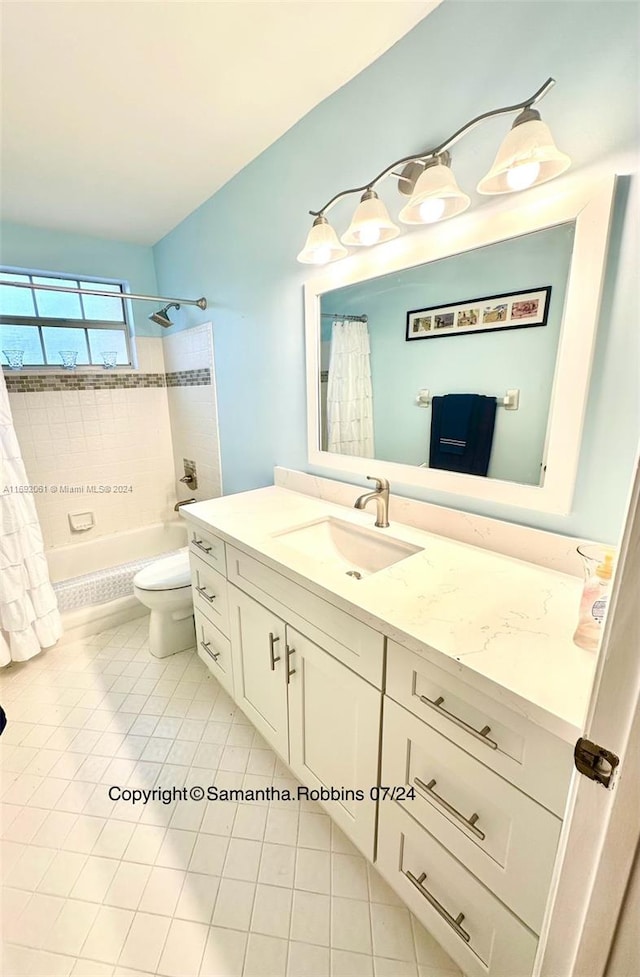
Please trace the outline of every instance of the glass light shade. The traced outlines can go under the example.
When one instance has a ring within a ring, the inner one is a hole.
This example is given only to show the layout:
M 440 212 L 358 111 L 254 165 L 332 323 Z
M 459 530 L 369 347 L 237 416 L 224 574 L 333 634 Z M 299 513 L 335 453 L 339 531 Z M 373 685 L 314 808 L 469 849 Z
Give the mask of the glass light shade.
M 487 195 L 513 192 L 546 182 L 558 176 L 569 168 L 571 161 L 570 157 L 557 149 L 548 126 L 539 119 L 534 118 L 514 126 L 505 137 L 492 166 L 489 172 L 479 183 L 477 189 L 479 193 Z
M 418 179 L 410 199 L 399 215 L 399 220 L 406 224 L 428 224 L 453 217 L 465 211 L 470 206 L 470 198 L 460 189 L 451 168 L 441 163 L 427 167 Z
M 390 240 L 398 236 L 400 232 L 399 228 L 391 221 L 386 207 L 374 191 L 366 191 L 354 213 L 350 226 L 341 239 L 343 243 L 349 245 L 370 246 Z
M 314 222 L 308 234 L 304 247 L 297 257 L 298 261 L 302 263 L 321 265 L 337 260 L 347 255 L 347 249 L 341 245 L 333 228 L 324 217 L 317 217 Z

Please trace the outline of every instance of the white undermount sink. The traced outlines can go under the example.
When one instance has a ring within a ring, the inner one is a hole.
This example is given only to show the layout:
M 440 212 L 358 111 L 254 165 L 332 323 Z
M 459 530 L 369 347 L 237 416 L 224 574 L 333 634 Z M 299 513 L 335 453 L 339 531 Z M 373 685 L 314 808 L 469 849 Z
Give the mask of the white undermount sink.
M 388 567 L 422 550 L 422 548 L 363 528 L 333 517 L 326 517 L 273 535 L 288 546 L 320 563 L 358 579 Z

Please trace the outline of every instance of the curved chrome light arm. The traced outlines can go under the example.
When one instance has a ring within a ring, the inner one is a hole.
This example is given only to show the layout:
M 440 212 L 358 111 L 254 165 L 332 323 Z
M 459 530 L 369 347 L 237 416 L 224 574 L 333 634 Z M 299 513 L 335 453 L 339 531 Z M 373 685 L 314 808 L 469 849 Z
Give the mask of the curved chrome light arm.
M 555 84 L 555 79 L 550 77 L 545 82 L 533 95 L 521 102 L 486 112 L 474 118 L 459 129 L 443 142 L 434 148 L 421 153 L 414 153 L 398 159 L 388 166 L 370 181 L 364 185 L 339 192 L 327 202 L 321 210 L 317 211 L 310 210 L 309 214 L 315 217 L 323 215 L 332 208 L 337 201 L 345 196 L 357 193 L 362 193 L 374 186 L 393 171 L 397 167 L 403 164 L 438 156 L 445 152 L 470 130 L 486 119 L 515 112 L 532 106 L 542 99 Z

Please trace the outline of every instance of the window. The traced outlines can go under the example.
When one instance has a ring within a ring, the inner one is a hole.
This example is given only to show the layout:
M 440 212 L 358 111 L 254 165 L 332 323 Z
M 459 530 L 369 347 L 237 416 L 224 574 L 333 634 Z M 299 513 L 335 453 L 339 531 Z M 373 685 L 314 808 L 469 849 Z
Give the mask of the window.
M 114 293 L 108 296 L 53 291 L 0 284 L 0 348 L 3 352 L 2 361 L 6 367 L 8 360 L 7 351 L 23 350 L 22 362 L 25 367 L 61 369 L 63 362 L 62 353 L 75 352 L 75 364 L 80 367 L 103 367 L 106 360 L 115 357 L 117 366 L 132 366 L 131 332 L 126 299 L 125 283 L 111 280 L 85 280 L 67 275 L 18 271 L 0 267 L 0 279 L 6 283 L 14 282 L 42 286 L 80 288 L 92 291 Z

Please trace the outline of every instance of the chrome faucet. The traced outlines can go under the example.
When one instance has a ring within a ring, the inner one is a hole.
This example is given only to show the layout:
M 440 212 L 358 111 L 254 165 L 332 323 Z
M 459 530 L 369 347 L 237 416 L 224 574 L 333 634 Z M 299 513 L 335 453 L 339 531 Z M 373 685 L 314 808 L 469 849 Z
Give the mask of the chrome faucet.
M 178 512 L 181 507 L 187 504 L 195 503 L 197 500 L 194 498 L 187 498 L 189 499 L 179 501 L 175 504 L 174 509 L 175 512 Z
M 376 485 L 376 490 L 359 496 L 354 503 L 354 507 L 358 509 L 364 509 L 367 504 L 370 500 L 374 499 L 376 503 L 377 515 L 375 526 L 379 528 L 389 528 L 388 518 L 389 496 L 389 483 L 386 479 L 369 476 L 366 476 L 368 480 L 375 481 Z

